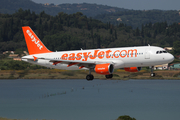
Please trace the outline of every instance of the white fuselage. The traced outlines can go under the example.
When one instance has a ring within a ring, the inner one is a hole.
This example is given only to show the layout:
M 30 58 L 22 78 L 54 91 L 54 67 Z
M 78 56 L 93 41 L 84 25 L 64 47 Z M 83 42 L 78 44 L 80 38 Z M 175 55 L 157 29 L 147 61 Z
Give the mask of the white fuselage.
M 174 60 L 174 56 L 169 53 L 166 52 L 163 48 L 152 46 L 144 46 L 140 47 L 128 47 L 116 48 L 98 49 L 84 50 L 64 51 L 58 52 L 54 52 L 39 54 L 35 54 L 22 57 L 22 60 L 28 62 L 44 66 L 51 68 L 61 69 L 70 70 L 78 70 L 80 66 L 74 65 L 67 67 L 67 64 L 72 63 L 78 63 L 78 65 L 85 66 L 85 68 L 90 68 L 92 64 L 96 65 L 97 64 L 110 63 L 114 65 L 114 68 L 138 67 L 149 66 L 151 66 L 163 64 L 171 62 Z M 52 63 L 60 61 L 61 63 L 54 64 Z M 34 60 L 34 57 L 37 57 L 37 60 Z

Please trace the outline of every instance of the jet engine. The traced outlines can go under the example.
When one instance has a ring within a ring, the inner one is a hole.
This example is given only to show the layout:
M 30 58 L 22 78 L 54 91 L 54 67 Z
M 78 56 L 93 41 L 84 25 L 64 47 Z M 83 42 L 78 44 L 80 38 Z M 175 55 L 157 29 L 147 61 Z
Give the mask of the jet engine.
M 106 75 L 112 74 L 114 70 L 114 66 L 113 65 L 108 63 L 109 64 L 98 64 L 94 67 L 96 68 L 94 69 L 97 74 L 101 74 Z
M 132 72 L 139 72 L 141 69 L 141 67 L 127 67 L 129 68 L 124 68 L 125 71 Z

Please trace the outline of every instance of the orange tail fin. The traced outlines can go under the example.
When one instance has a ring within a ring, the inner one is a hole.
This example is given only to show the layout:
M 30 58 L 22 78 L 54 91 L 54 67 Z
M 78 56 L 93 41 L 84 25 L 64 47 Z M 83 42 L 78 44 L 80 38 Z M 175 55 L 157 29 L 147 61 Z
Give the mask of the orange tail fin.
M 22 28 L 24 35 L 28 50 L 30 55 L 34 54 L 47 53 L 52 52 L 46 48 L 46 47 L 42 42 L 33 31 L 29 26 L 25 26 L 23 27 Z

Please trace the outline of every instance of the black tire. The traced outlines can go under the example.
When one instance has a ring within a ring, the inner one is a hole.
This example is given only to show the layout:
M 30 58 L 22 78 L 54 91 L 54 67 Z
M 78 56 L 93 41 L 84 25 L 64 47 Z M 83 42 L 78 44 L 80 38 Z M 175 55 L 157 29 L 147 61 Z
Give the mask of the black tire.
M 88 74 L 86 77 L 86 80 L 90 81 L 94 79 L 94 76 L 92 74 Z
M 106 78 L 109 79 L 113 77 L 113 74 L 108 74 L 110 75 L 105 75 Z
M 155 73 L 151 73 L 150 76 L 153 77 L 155 76 Z

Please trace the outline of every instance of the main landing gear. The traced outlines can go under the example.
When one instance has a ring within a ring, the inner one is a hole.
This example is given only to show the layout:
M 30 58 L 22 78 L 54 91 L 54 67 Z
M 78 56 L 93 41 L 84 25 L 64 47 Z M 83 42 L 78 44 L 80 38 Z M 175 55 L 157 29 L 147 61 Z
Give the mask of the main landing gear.
M 92 81 L 94 78 L 95 77 L 91 74 L 88 74 L 86 77 L 86 78 L 88 81 Z M 105 75 L 106 78 L 109 79 L 113 77 L 113 74 L 108 74 L 110 75 Z
M 151 71 L 150 76 L 153 77 L 155 76 L 155 73 L 153 73 L 154 67 L 155 66 L 151 66 Z
M 91 69 L 89 69 L 89 73 L 86 77 L 86 78 L 88 81 L 92 81 L 94 78 L 94 77 L 91 73 Z
M 86 77 L 87 80 L 90 81 L 94 79 L 94 76 L 92 74 L 88 74 Z
M 108 74 L 110 75 L 105 75 L 106 78 L 109 79 L 113 77 L 113 74 Z
M 86 78 L 88 81 L 92 81 L 94 78 L 94 77 L 91 73 L 91 69 L 89 69 L 89 73 L 86 77 Z M 105 75 L 106 78 L 109 79 L 113 77 L 113 74 L 108 74 L 110 75 Z

